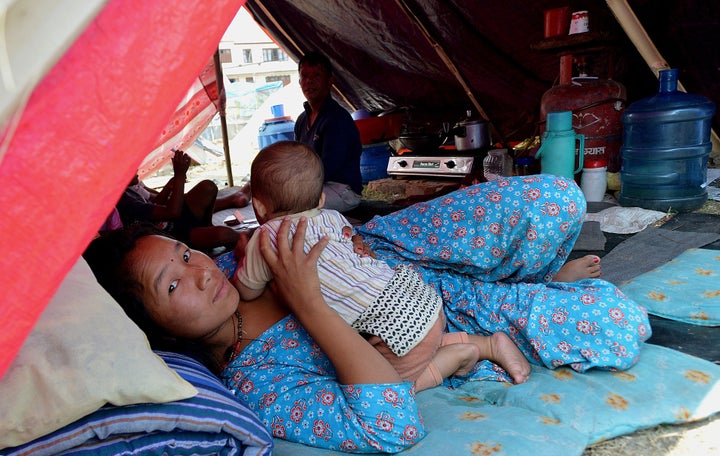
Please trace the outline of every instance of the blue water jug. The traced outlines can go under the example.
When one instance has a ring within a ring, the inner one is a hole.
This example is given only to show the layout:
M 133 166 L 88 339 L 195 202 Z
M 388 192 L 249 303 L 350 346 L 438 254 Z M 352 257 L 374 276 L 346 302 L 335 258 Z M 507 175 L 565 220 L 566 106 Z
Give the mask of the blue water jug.
M 702 96 L 677 91 L 677 68 L 659 71 L 659 94 L 633 103 L 624 111 L 622 118 L 623 127 L 622 164 L 620 172 L 621 189 L 618 198 L 621 206 L 632 206 L 661 211 L 689 212 L 701 207 L 707 199 L 705 185 L 709 153 L 712 147 L 710 139 L 711 124 L 715 111 L 714 103 Z

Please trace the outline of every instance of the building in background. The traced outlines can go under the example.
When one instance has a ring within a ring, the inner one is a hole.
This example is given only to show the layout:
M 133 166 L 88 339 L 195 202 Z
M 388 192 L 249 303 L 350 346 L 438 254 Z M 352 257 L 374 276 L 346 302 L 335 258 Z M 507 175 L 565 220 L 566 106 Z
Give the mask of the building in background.
M 259 137 L 279 129 L 290 132 L 292 122 L 302 112 L 304 97 L 300 89 L 297 65 L 265 32 L 254 20 L 245 8 L 241 8 L 221 39 L 218 48 L 223 71 L 226 96 L 226 119 L 231 156 L 236 175 L 243 176 L 249 172 L 249 164 L 259 148 Z M 215 117 L 199 138 L 220 153 L 222 149 L 222 134 L 219 115 Z M 283 105 L 284 117 L 274 120 L 270 108 L 274 105 Z
M 224 73 L 232 83 L 261 84 L 280 81 L 285 85 L 298 82 L 297 65 L 264 31 L 254 20 L 244 7 L 239 10 L 235 18 L 228 28 L 219 45 L 220 59 Z

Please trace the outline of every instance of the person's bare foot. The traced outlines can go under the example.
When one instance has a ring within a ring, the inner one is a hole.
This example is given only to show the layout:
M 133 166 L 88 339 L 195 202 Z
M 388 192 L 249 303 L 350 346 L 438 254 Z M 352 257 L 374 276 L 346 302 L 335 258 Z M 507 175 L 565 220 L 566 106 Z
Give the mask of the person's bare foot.
M 232 201 L 233 207 L 241 208 L 247 206 L 249 202 L 249 196 L 240 191 L 239 191 L 232 196 Z
M 529 378 L 531 370 L 529 362 L 508 335 L 500 331 L 489 336 L 468 335 L 469 342 L 476 344 L 480 349 L 481 357 L 497 363 L 512 377 L 514 384 L 520 384 L 526 382 Z
M 232 195 L 232 203 L 235 207 L 239 208 L 247 206 L 249 204 L 251 196 L 251 187 L 249 183 L 247 183 L 244 185 Z
M 600 258 L 595 255 L 586 255 L 586 256 L 569 261 L 565 263 L 553 278 L 553 281 L 558 282 L 572 282 L 588 278 L 597 278 L 601 276 L 601 271 Z

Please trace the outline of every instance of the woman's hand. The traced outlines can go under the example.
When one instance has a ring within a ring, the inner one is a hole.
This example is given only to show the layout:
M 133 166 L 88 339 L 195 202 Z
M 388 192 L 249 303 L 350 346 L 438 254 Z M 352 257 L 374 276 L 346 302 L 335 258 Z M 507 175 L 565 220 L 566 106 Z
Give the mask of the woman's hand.
M 277 234 L 277 252 L 273 249 L 267 232 L 261 228 L 260 241 L 260 250 L 274 277 L 274 291 L 284 299 L 293 312 L 298 313 L 298 306 L 306 307 L 310 304 L 322 301 L 322 306 L 327 307 L 320 292 L 320 283 L 317 268 L 317 262 L 322 251 L 328 243 L 328 237 L 324 238 L 314 245 L 307 255 L 304 251 L 304 242 L 307 223 L 307 219 L 303 217 L 299 220 L 291 247 L 288 238 L 292 222 L 288 216 L 282 221 Z
M 372 250 L 367 243 L 365 243 L 361 235 L 357 234 L 352 236 L 353 249 L 355 253 L 356 253 L 362 257 L 366 257 L 369 256 L 376 259 L 376 254 Z
M 344 384 L 383 383 L 397 383 L 402 380 L 395 370 L 381 354 L 376 350 L 332 309 L 328 306 L 321 293 L 317 265 L 320 254 L 329 241 L 327 237 L 321 239 L 306 255 L 303 248 L 307 224 L 307 220 L 303 217 L 299 220 L 292 244 L 288 239 L 291 222 L 287 216 L 282 222 L 277 232 L 277 253 L 272 247 L 268 232 L 262 231 L 260 239 L 260 250 L 274 276 L 275 287 L 273 289 L 283 297 L 299 321 L 320 347 L 334 366 L 339 381 Z

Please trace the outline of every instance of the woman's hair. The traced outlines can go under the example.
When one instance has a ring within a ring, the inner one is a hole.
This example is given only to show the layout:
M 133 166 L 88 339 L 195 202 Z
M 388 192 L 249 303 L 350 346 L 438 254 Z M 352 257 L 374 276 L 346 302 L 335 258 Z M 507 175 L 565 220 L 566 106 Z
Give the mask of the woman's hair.
M 208 353 L 199 343 L 173 337 L 148 315 L 142 297 L 144 286 L 138 279 L 132 264 L 127 260 L 131 253 L 135 250 L 138 240 L 146 236 L 155 235 L 167 236 L 168 235 L 149 223 L 136 223 L 122 229 L 105 232 L 91 242 L 83 254 L 98 282 L 117 302 L 128 316 L 146 335 L 152 349 L 173 351 L 187 354 L 195 357 L 212 369 L 217 368 L 217 363 L 208 357 Z
M 262 149 L 254 159 L 251 166 L 251 186 L 253 194 L 260 195 L 271 211 L 275 213 L 297 213 L 318 207 L 323 189 L 324 177 L 323 165 L 319 157 L 311 148 L 304 144 L 296 141 L 278 141 Z

